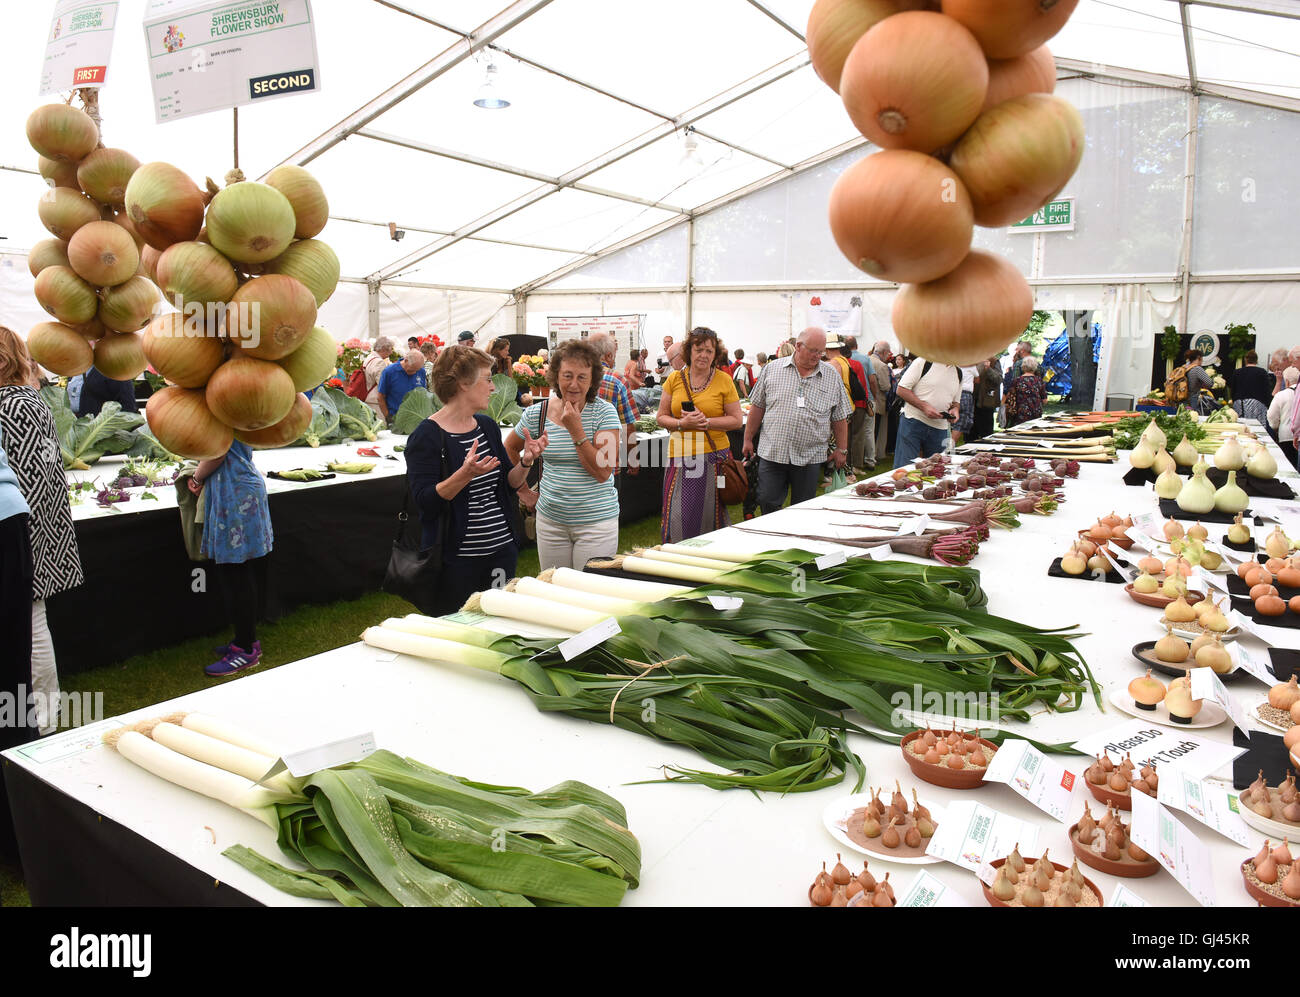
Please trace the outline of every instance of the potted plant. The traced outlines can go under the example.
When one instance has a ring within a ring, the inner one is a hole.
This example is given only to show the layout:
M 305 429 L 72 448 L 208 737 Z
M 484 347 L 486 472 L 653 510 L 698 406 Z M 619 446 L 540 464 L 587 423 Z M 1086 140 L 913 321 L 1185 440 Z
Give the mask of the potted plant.
M 1229 334 L 1228 357 L 1235 367 L 1240 365 L 1245 355 L 1253 346 L 1255 328 L 1253 323 L 1241 324 L 1228 323 L 1225 327 L 1225 331 Z

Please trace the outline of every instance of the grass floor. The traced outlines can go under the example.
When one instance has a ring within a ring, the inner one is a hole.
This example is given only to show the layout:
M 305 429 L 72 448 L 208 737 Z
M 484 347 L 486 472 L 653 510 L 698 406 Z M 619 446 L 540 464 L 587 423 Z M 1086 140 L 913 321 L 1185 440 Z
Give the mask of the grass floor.
M 202 668 L 213 660 L 213 648 L 229 639 L 228 630 L 200 636 L 173 646 L 135 656 L 119 663 L 69 676 L 60 683 L 65 692 L 103 692 L 104 716 L 115 716 L 210 687 L 216 680 L 204 676 Z M 255 671 L 261 671 L 356 642 L 364 628 L 388 617 L 410 613 L 413 607 L 402 598 L 378 591 L 355 600 L 301 607 L 273 623 L 259 626 L 259 638 L 264 648 L 262 663 Z M 650 517 L 620 529 L 620 551 L 660 543 L 660 518 Z M 19 868 L 0 863 L 0 906 L 28 906 L 30 902 Z M 533 546 L 521 553 L 516 574 L 536 576 L 539 568 L 537 550 Z M 733 524 L 743 520 L 740 504 L 727 510 Z M 887 461 L 876 466 L 877 474 L 892 467 Z

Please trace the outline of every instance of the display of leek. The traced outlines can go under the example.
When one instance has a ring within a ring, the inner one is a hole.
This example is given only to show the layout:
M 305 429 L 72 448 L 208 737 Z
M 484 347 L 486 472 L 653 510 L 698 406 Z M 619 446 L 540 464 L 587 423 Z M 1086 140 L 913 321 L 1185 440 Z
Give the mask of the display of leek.
M 222 853 L 275 887 L 295 896 L 335 900 L 346 906 L 513 906 L 554 905 L 615 906 L 640 877 L 640 848 L 619 802 L 582 782 L 565 782 L 539 793 L 463 780 L 380 749 L 359 762 L 316 772 L 287 795 L 253 785 L 247 773 L 279 756 L 258 751 L 267 746 L 225 722 L 192 714 L 113 731 L 105 739 L 124 757 L 165 780 L 244 810 L 278 831 L 281 851 L 308 867 L 304 871 L 280 865 L 239 844 Z M 203 754 L 202 762 L 182 751 Z
M 1064 632 L 1040 630 L 982 612 L 986 600 L 974 571 L 899 562 L 856 560 L 817 571 L 805 551 L 785 551 L 740 566 L 693 592 L 629 604 L 617 613 L 620 634 L 564 663 L 551 642 L 509 637 L 418 615 L 386 621 L 364 633 L 365 643 L 418 657 L 497 672 L 523 685 L 540 709 L 563 711 L 690 747 L 730 773 L 672 768 L 673 776 L 714 786 L 795 792 L 836 782 L 861 765 L 846 747 L 845 734 L 863 729 L 843 717 L 843 710 L 856 710 L 872 725 L 863 732 L 891 741 L 912 728 L 896 723 L 888 697 L 892 690 L 996 694 L 1001 718 L 1027 720 L 1034 704 L 1064 711 L 1078 709 L 1086 695 L 1100 690 Z M 561 626 L 574 600 L 566 595 L 545 612 L 532 603 L 555 595 L 559 581 L 586 574 L 560 569 L 547 580 L 520 580 L 506 598 L 483 592 L 480 605 L 511 617 Z M 719 612 L 703 595 L 738 596 L 744 608 Z M 611 608 L 566 623 L 574 633 L 615 610 Z M 588 576 L 588 581 L 627 581 L 609 576 Z M 647 720 L 645 704 L 652 699 L 655 708 Z

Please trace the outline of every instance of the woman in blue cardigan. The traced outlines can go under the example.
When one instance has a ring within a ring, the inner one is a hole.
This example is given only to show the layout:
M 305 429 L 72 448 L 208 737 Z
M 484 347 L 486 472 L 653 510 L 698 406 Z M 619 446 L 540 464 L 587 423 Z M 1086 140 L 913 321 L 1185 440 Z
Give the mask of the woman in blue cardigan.
M 512 463 L 503 445 L 499 427 L 483 412 L 492 394 L 493 358 L 486 352 L 467 346 L 452 346 L 441 351 L 433 368 L 433 391 L 444 403 L 442 408 L 420 424 L 410 436 L 405 453 L 408 481 L 422 524 L 422 549 L 436 547 L 446 528 L 442 571 L 433 601 L 438 614 L 455 612 L 474 592 L 502 586 L 514 575 L 522 534 L 515 492 L 524 488 L 527 471 L 546 448 L 547 436 L 527 439 L 518 464 Z

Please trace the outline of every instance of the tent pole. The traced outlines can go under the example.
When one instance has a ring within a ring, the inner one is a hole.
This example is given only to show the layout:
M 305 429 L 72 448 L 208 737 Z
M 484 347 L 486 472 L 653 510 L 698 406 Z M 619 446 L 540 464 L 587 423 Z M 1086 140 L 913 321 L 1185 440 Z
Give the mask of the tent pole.
M 1183 238 L 1180 253 L 1181 294 L 1179 309 L 1179 330 L 1184 333 L 1188 332 L 1190 282 L 1192 265 L 1193 235 L 1195 192 L 1198 152 L 1199 96 L 1193 93 L 1189 98 L 1189 127 L 1186 157 L 1186 169 Z
M 367 281 L 368 297 L 368 324 L 371 341 L 378 339 L 380 333 L 379 312 L 379 303 L 378 298 L 380 285 L 379 281 Z
M 688 335 L 693 326 L 693 310 L 695 243 L 695 218 L 693 214 L 689 219 L 687 225 L 687 274 L 685 294 L 685 331 Z

